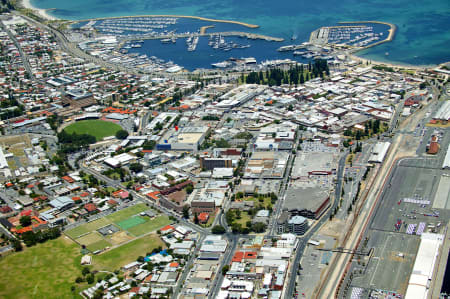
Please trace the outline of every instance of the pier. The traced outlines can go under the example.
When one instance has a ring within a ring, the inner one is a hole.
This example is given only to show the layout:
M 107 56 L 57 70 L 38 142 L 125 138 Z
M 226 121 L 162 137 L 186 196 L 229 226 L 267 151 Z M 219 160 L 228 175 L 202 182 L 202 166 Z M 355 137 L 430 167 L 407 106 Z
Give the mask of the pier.
M 183 18 L 194 19 L 204 21 L 220 23 L 226 23 L 240 25 L 245 27 L 254 29 L 260 27 L 259 25 L 251 24 L 238 21 L 228 20 L 223 20 L 207 18 L 195 16 L 172 15 L 137 15 L 133 16 L 122 16 L 114 17 L 92 18 L 83 20 L 79 20 L 70 22 L 70 24 L 77 24 L 75 23 L 94 21 L 112 19 L 122 19 L 126 18 L 145 17 L 154 18 L 158 17 L 179 18 Z
M 264 35 L 245 32 L 235 31 L 230 31 L 228 32 L 198 33 L 194 33 L 186 34 L 188 33 L 174 34 L 152 36 L 138 35 L 130 37 L 120 39 L 120 43 L 118 45 L 118 49 L 122 48 L 125 43 L 128 42 L 138 40 L 152 40 L 173 39 L 184 38 L 206 36 L 208 37 L 217 35 L 228 36 L 235 36 L 244 37 L 250 39 L 259 39 L 263 40 L 277 42 L 281 42 L 285 40 L 282 38 L 273 37 Z

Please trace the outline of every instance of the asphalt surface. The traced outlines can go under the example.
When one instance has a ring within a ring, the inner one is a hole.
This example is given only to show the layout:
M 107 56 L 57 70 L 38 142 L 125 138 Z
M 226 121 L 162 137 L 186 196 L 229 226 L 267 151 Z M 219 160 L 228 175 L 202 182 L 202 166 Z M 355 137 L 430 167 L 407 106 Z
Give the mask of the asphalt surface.
M 343 177 L 345 166 L 347 152 L 345 152 L 340 159 L 338 164 L 337 179 L 335 193 L 335 198 L 330 208 L 326 211 L 322 217 L 314 227 L 307 232 L 304 236 L 300 237 L 297 247 L 295 250 L 295 257 L 291 266 L 289 276 L 289 280 L 285 290 L 285 294 L 284 298 L 288 299 L 292 298 L 295 290 L 296 273 L 302 256 L 304 252 L 306 246 L 311 237 L 318 231 L 325 222 L 329 220 L 330 215 L 338 205 L 340 199 L 342 186 Z

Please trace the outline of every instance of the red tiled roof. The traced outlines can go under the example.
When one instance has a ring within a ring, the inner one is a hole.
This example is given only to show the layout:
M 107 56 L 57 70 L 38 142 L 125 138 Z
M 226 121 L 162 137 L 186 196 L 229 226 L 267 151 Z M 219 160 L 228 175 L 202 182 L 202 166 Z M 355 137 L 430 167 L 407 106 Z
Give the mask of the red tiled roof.
M 257 257 L 257 252 L 245 252 L 244 258 L 247 259 L 256 259 Z
M 232 262 L 240 262 L 242 261 L 244 256 L 244 252 L 240 251 L 236 251 L 232 259 Z
M 209 218 L 209 214 L 205 212 L 203 212 L 199 214 L 198 217 L 199 221 L 206 222 Z
M 174 230 L 174 227 L 171 225 L 166 225 L 166 226 L 160 229 L 160 231 L 163 231 Z
M 62 179 L 70 183 L 73 183 L 74 182 L 73 178 L 72 178 L 69 176 L 63 176 Z
M 85 204 L 84 208 L 89 212 L 91 212 L 97 210 L 97 208 L 95 204 L 91 203 L 86 203 L 88 204 Z

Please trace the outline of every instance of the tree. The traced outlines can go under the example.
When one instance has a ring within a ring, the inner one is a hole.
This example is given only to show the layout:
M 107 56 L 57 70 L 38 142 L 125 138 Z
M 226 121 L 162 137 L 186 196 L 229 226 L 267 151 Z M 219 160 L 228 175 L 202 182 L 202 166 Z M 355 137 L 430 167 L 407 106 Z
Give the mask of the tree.
M 195 213 L 194 216 L 194 223 L 197 224 L 199 223 L 199 221 L 197 213 Z
M 257 233 L 261 233 L 265 231 L 266 229 L 266 224 L 259 222 L 255 222 L 257 223 L 254 223 L 251 227 L 252 230 Z
M 88 284 L 92 284 L 96 281 L 95 280 L 94 274 L 91 274 L 87 276 L 86 279 L 86 280 Z
M 20 221 L 20 223 L 22 227 L 26 227 L 31 225 L 31 217 L 29 216 L 22 216 L 19 221 Z
M 230 267 L 229 265 L 226 265 L 222 267 L 222 275 L 224 275 L 229 271 Z
M 211 230 L 213 234 L 224 234 L 226 231 L 224 227 L 220 225 L 216 225 L 211 229 L 213 230 Z
M 115 135 L 117 139 L 121 139 L 122 140 L 127 138 L 129 134 L 127 131 L 122 129 L 122 130 L 117 131 Z
M 82 275 L 85 276 L 90 273 L 90 271 L 88 267 L 84 267 L 82 270 Z
M 183 218 L 187 219 L 188 217 L 189 219 L 189 211 L 190 207 L 188 205 L 184 205 L 183 208 Z
M 131 165 L 130 163 L 129 169 L 134 172 L 137 173 L 141 172 L 143 169 L 143 165 L 139 163 L 132 163 Z
M 83 278 L 79 276 L 79 278 L 78 276 L 75 280 L 76 283 L 82 283 L 83 282 Z
M 194 188 L 193 187 L 191 183 L 190 185 L 186 186 L 185 191 L 186 189 L 187 194 L 191 194 L 192 193 Z
M 20 240 L 15 239 L 11 241 L 11 243 L 13 247 L 16 252 L 22 251 L 23 247 L 22 248 L 22 244 Z

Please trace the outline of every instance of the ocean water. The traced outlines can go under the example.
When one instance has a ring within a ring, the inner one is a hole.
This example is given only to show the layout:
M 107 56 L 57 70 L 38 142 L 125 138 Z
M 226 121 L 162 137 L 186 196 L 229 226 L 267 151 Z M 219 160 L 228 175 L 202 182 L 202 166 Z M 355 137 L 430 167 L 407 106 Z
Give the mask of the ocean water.
M 284 38 L 289 40 L 293 34 L 298 36 L 297 43 L 309 40 L 310 32 L 322 26 L 332 25 L 340 21 L 362 21 L 373 20 L 390 22 L 397 25 L 397 33 L 393 41 L 362 51 L 358 55 L 373 60 L 412 65 L 431 65 L 450 61 L 450 0 L 442 0 L 334 0 L 311 1 L 301 0 L 282 0 L 278 1 L 262 0 L 249 1 L 231 0 L 126 0 L 83 0 L 71 1 L 49 0 L 31 0 L 33 5 L 40 8 L 54 8 L 50 13 L 56 17 L 73 20 L 100 17 L 152 14 L 163 14 L 190 15 L 222 19 L 235 20 L 260 25 L 258 29 L 250 30 L 254 32 Z

